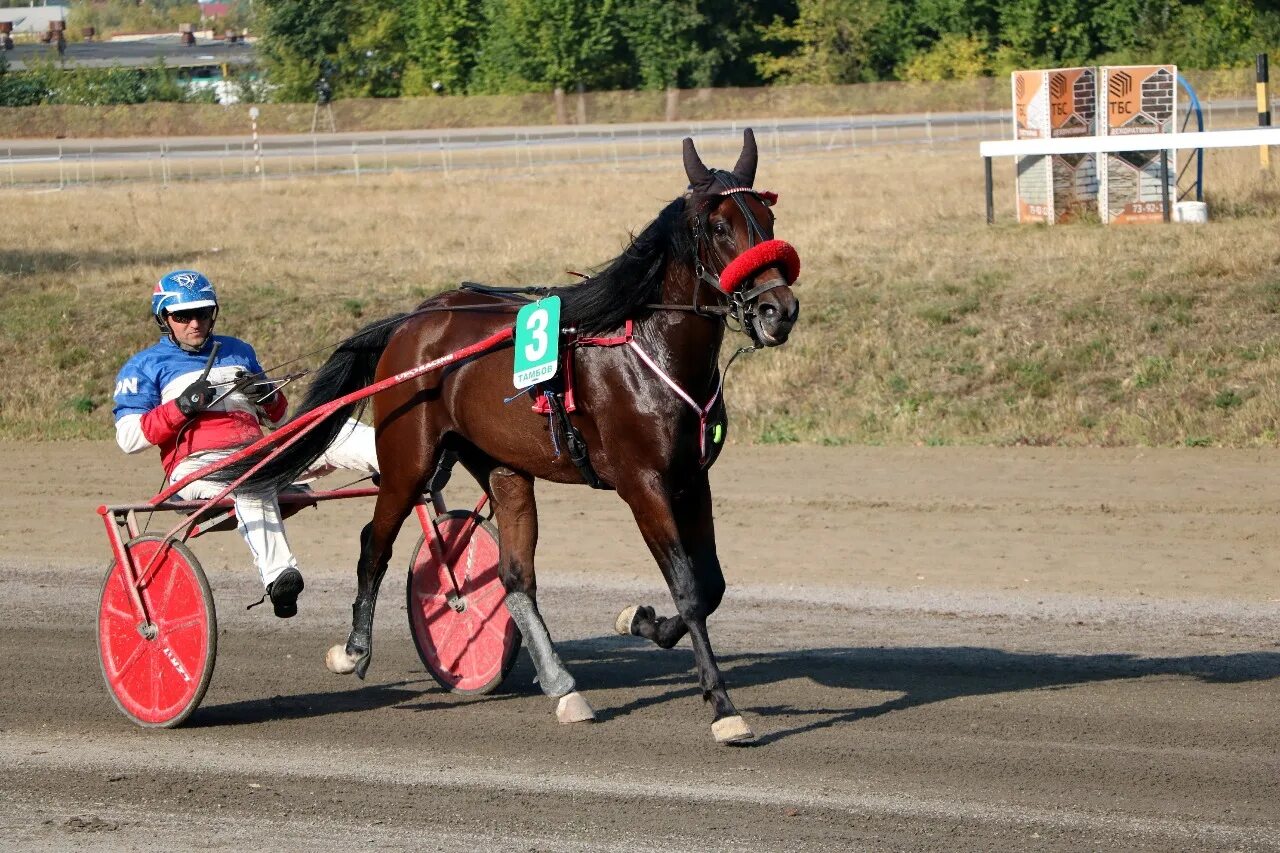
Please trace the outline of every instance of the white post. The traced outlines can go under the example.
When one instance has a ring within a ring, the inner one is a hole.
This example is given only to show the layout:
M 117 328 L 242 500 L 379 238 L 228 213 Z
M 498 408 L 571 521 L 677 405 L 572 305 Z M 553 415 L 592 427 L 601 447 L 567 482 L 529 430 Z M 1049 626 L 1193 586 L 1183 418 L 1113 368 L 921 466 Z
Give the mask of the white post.
M 259 139 L 257 122 L 260 112 L 258 106 L 254 106 L 249 109 L 249 114 L 251 121 L 252 142 L 254 153 L 254 175 L 260 175 L 263 173 L 261 151 Z
M 92 143 L 89 149 L 91 180 L 91 185 L 96 184 L 96 165 L 94 157 L 94 151 Z

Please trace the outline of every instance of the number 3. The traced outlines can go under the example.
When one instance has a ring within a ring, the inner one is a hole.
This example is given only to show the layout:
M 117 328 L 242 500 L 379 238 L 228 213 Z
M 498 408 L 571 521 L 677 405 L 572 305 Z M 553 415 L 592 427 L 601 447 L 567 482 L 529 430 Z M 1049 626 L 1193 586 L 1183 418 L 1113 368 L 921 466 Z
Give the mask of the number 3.
M 525 359 L 530 362 L 536 362 L 544 356 L 548 348 L 548 337 L 546 331 L 548 323 L 548 313 L 544 308 L 531 313 L 526 320 L 526 329 L 531 333 L 532 343 L 525 345 Z

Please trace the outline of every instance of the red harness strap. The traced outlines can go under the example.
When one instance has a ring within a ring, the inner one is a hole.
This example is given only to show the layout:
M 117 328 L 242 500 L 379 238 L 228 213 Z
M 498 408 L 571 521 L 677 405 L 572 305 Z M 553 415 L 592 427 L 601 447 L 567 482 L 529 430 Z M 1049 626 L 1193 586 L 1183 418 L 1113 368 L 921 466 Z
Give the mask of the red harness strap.
M 625 323 L 624 332 L 621 336 L 607 337 L 579 337 L 569 341 L 566 348 L 563 379 L 564 385 L 563 402 L 566 413 L 576 411 L 574 392 L 574 362 L 573 353 L 576 348 L 590 346 L 610 347 L 629 344 L 633 338 L 633 321 L 629 319 Z M 537 414 L 550 415 L 552 410 L 545 394 L 537 396 L 532 406 L 532 411 Z

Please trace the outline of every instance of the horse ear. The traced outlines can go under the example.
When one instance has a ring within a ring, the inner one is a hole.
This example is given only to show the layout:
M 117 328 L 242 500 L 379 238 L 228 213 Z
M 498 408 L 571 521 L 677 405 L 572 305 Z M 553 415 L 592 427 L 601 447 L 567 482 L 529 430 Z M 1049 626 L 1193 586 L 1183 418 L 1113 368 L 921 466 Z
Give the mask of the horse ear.
M 753 186 L 758 160 L 758 154 L 756 142 L 752 128 L 745 128 L 744 133 L 744 140 L 742 152 L 732 172 L 743 180 L 746 186 Z
M 696 150 L 692 139 L 687 137 L 683 141 L 683 160 L 686 173 L 690 186 L 696 188 L 709 186 L 713 179 L 711 172 L 702 162 Z

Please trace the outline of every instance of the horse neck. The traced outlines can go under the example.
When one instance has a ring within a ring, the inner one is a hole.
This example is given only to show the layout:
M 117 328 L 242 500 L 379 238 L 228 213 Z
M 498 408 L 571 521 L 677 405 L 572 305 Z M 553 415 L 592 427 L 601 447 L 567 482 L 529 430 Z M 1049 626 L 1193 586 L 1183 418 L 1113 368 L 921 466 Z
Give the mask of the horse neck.
M 713 392 L 716 382 L 720 350 L 724 339 L 725 326 L 720 318 L 696 314 L 690 311 L 666 310 L 655 312 L 642 330 L 646 342 L 661 350 L 673 378 L 695 397 Z M 697 286 L 693 268 L 681 263 L 668 263 L 661 290 L 662 304 L 693 306 Z M 699 297 L 704 301 L 716 298 L 704 288 Z

